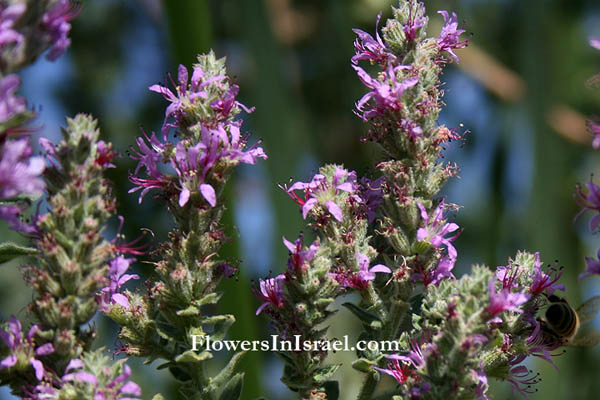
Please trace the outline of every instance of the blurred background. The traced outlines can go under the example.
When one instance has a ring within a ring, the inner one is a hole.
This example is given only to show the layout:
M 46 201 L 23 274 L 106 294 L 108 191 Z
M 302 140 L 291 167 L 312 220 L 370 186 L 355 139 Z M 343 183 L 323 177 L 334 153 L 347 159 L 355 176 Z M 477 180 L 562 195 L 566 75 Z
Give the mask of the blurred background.
M 237 339 L 264 339 L 270 335 L 265 318 L 253 316 L 258 303 L 251 293 L 252 279 L 284 271 L 287 254 L 280 237 L 293 240 L 305 228 L 297 206 L 275 184 L 307 179 L 324 163 L 338 163 L 363 175 L 372 172 L 378 149 L 359 140 L 367 127 L 352 112 L 354 103 L 365 91 L 350 67 L 355 27 L 374 33 L 377 12 L 387 19 L 396 0 L 88 0 L 73 25 L 71 49 L 54 64 L 42 59 L 22 72 L 24 94 L 40 116 L 38 120 L 43 135 L 56 140 L 65 117 L 84 111 L 98 117 L 104 139 L 112 141 L 123 156 L 109 172 L 119 199 L 119 213 L 127 216 L 125 232 L 131 240 L 139 235 L 141 228 L 150 228 L 159 242 L 173 226 L 163 203 L 148 196 L 140 206 L 137 194 L 128 195 L 128 174 L 136 165 L 125 156 L 141 129 L 159 131 L 167 102 L 146 88 L 169 77 L 179 63 L 192 64 L 197 53 L 213 48 L 219 57 L 226 56 L 229 73 L 241 87 L 239 99 L 248 106 L 256 106 L 256 112 L 245 116 L 244 131 L 252 134 L 251 142 L 261 138 L 269 159 L 251 167 L 241 166 L 229 187 L 229 209 L 225 222 L 238 228 L 228 230 L 232 238 L 222 256 L 241 262 L 239 279 L 224 282 L 223 312 L 233 312 L 238 320 L 230 332 Z M 446 200 L 463 206 L 455 220 L 465 230 L 455 244 L 459 252 L 456 276 L 468 271 L 473 263 L 501 265 L 520 248 L 540 252 L 544 262 L 565 267 L 566 296 L 575 307 L 590 296 L 600 294 L 598 277 L 576 281 L 585 266 L 583 257 L 595 255 L 600 240 L 587 232 L 587 217 L 572 223 L 578 210 L 572 197 L 576 183 L 589 179 L 591 173 L 600 169 L 600 154 L 591 150 L 591 136 L 585 131 L 585 117 L 600 113 L 600 89 L 588 80 L 600 70 L 600 53 L 588 46 L 588 36 L 600 36 L 600 3 L 595 0 L 434 0 L 426 1 L 432 35 L 437 35 L 443 22 L 436 9 L 455 10 L 466 29 L 474 34 L 469 48 L 457 52 L 462 63 L 449 66 L 442 78 L 446 94 L 441 123 L 467 133 L 463 142 L 451 144 L 443 157 L 460 165 L 460 177 L 446 184 Z M 543 362 L 532 361 L 530 367 L 543 375 L 534 399 L 594 399 L 600 391 L 600 349 L 570 349 L 555 360 L 560 372 Z M 243 398 L 291 399 L 295 397 L 280 383 L 281 365 L 271 354 L 251 353 L 245 360 L 246 378 Z M 31 292 L 23 283 L 16 262 L 0 267 L 0 317 L 5 320 L 12 314 L 25 317 L 24 308 L 31 299 Z M 180 398 L 170 376 L 142 366 L 140 360 L 130 360 L 146 400 L 159 391 L 168 399 Z M 347 365 L 334 376 L 341 381 L 342 399 L 349 399 L 362 378 Z M 343 309 L 331 329 L 331 336 L 356 335 L 359 324 Z M 113 350 L 118 344 L 115 325 L 103 317 L 96 318 L 101 343 Z M 492 383 L 492 393 L 499 399 L 513 399 L 509 383 Z M 138 262 L 136 272 L 148 277 L 152 266 Z M 0 238 L 23 241 L 0 225 Z M 337 353 L 331 360 L 348 360 L 352 355 Z M 0 399 L 12 399 L 4 387 Z M 212 364 L 217 369 L 226 356 Z

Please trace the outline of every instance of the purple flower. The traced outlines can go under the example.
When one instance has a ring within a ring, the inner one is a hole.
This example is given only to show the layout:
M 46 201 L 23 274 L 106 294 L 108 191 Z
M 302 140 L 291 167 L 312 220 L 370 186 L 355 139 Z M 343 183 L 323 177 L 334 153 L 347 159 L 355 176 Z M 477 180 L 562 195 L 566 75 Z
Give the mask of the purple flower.
M 262 148 L 255 145 L 245 150 L 246 139 L 241 136 L 239 124 L 233 122 L 226 125 L 219 123 L 216 128 L 202 127 L 200 142 L 190 146 L 188 141 L 179 141 L 175 146 L 175 153 L 168 159 L 178 175 L 178 205 L 183 208 L 188 202 L 193 192 L 197 189 L 211 207 L 216 206 L 217 196 L 215 188 L 204 181 L 213 166 L 220 160 L 225 160 L 234 165 L 240 163 L 255 164 L 258 158 L 266 159 L 267 157 Z M 162 161 L 167 146 L 159 142 L 154 133 L 150 139 L 146 135 L 146 140 L 138 137 L 137 141 L 139 150 L 134 150 L 135 154 L 132 158 L 139 161 L 135 174 L 143 167 L 150 178 L 142 178 L 135 176 L 130 177 L 131 182 L 138 185 L 129 191 L 130 193 L 141 189 L 140 202 L 148 191 L 154 189 L 165 189 L 169 184 L 171 179 L 160 172 L 157 164 Z
M 314 257 L 316 253 L 320 246 L 318 241 L 313 242 L 308 249 L 304 249 L 303 242 L 303 236 L 300 236 L 294 243 L 290 242 L 283 236 L 283 242 L 286 247 L 290 252 L 287 265 L 291 269 L 297 272 L 307 268 L 309 263 Z
M 549 297 L 556 290 L 565 291 L 565 285 L 556 283 L 562 275 L 562 270 L 552 270 L 548 274 L 542 271 L 542 263 L 539 256 L 539 252 L 535 252 L 535 257 L 533 275 L 531 276 L 532 280 L 530 291 L 533 295 L 541 294 L 544 290 Z
M 402 26 L 403 31 L 405 35 L 407 41 L 414 42 L 417 36 L 417 32 L 419 29 L 424 27 L 428 20 L 425 16 L 425 8 L 423 3 L 416 3 L 416 9 L 410 7 L 408 19 L 407 23 Z
M 54 8 L 45 13 L 42 19 L 41 27 L 50 35 L 52 43 L 49 51 L 46 56 L 47 60 L 54 61 L 62 55 L 70 45 L 72 41 L 68 38 L 68 34 L 71 28 L 69 21 L 76 17 L 82 9 L 78 6 L 74 6 L 72 1 L 68 0 L 58 0 Z
M 478 400 L 488 400 L 486 393 L 488 389 L 488 379 L 483 368 L 477 370 L 471 370 L 471 373 L 474 379 L 477 383 L 476 387 L 474 388 L 474 392 L 476 395 Z
M 355 256 L 358 266 L 358 271 L 344 270 L 334 273 L 330 273 L 329 275 L 344 287 L 357 289 L 360 290 L 367 288 L 369 284 L 369 282 L 374 280 L 376 276 L 375 273 L 392 273 L 391 269 L 382 264 L 378 264 L 370 268 L 369 267 L 370 262 L 368 257 L 361 253 L 357 253 Z
M 502 283 L 502 288 L 507 290 L 520 289 L 520 284 L 518 279 L 522 272 L 520 266 L 510 264 L 506 266 L 498 266 L 496 272 L 496 276 L 498 281 Z
M 395 354 L 386 356 L 386 358 L 405 362 L 410 363 L 414 369 L 419 369 L 425 365 L 425 358 L 422 349 L 421 344 L 418 340 L 410 339 L 409 342 L 411 349 L 406 356 L 397 355 Z M 426 348 L 434 348 L 435 345 L 428 343 Z
M 307 183 L 301 182 L 297 182 L 288 188 L 284 188 L 289 196 L 298 204 L 302 206 L 302 210 L 303 218 L 306 219 L 307 215 L 315 206 L 320 205 L 324 206 L 333 217 L 339 222 L 343 221 L 343 214 L 342 210 L 336 201 L 336 197 L 343 193 L 347 193 L 354 194 L 358 189 L 358 185 L 355 171 L 348 172 L 346 169 L 336 168 L 331 182 L 328 182 L 327 177 L 321 174 L 317 174 L 313 177 L 312 181 Z M 294 191 L 296 190 L 304 190 L 305 194 L 304 198 L 299 197 Z
M 431 284 L 438 286 L 441 281 L 446 278 L 454 279 L 455 277 L 452 272 L 456 262 L 456 259 L 448 256 L 444 256 L 439 261 L 436 267 L 426 270 L 420 266 L 417 267 L 411 277 L 412 281 L 417 281 L 422 280 L 425 287 Z
M 280 308 L 284 306 L 283 287 L 283 282 L 285 279 L 285 275 L 281 274 L 273 278 L 269 278 L 265 280 L 260 279 L 259 287 L 259 291 L 255 290 L 255 294 L 259 299 L 264 301 L 264 303 L 260 305 L 256 312 L 256 316 L 262 312 L 264 308 L 270 305 L 275 308 Z
M 226 79 L 226 75 L 220 75 L 212 77 L 206 78 L 204 70 L 199 66 L 194 66 L 191 81 L 189 81 L 188 70 L 184 65 L 179 65 L 178 74 L 178 84 L 171 79 L 173 87 L 175 87 L 175 94 L 169 88 L 157 84 L 150 86 L 149 90 L 163 95 L 163 97 L 171 103 L 167 108 L 165 112 L 165 118 L 162 129 L 162 132 L 165 139 L 170 128 L 180 128 L 189 124 L 187 120 L 189 108 L 194 104 L 197 99 L 207 99 L 208 95 L 204 89 L 209 85 L 213 83 L 217 83 Z M 171 117 L 175 122 L 167 122 Z
M 253 107 L 249 108 L 244 105 L 240 102 L 236 101 L 236 98 L 239 91 L 239 86 L 233 83 L 225 93 L 222 98 L 216 100 L 211 103 L 211 108 L 217 112 L 217 117 L 216 115 L 218 121 L 227 121 L 231 116 L 231 112 L 233 108 L 237 106 L 243 109 L 246 113 L 250 113 L 254 112 L 255 108 Z
M 522 313 L 522 310 L 518 307 L 528 301 L 529 295 L 522 293 L 513 293 L 507 288 L 502 288 L 499 293 L 496 290 L 496 286 L 495 279 L 490 280 L 488 285 L 489 287 L 490 303 L 486 310 L 493 318 L 488 322 L 501 322 L 501 319 L 496 316 L 505 311 L 513 311 L 518 313 Z
M 154 132 L 152 132 L 152 136 L 149 138 L 143 130 L 143 137 L 136 138 L 138 149 L 132 149 L 133 154 L 130 158 L 139 162 L 134 173 L 138 174 L 141 168 L 144 167 L 148 175 L 155 178 L 158 178 L 162 176 L 158 169 L 158 164 L 163 160 L 163 153 L 165 149 L 165 145 L 158 140 Z
M 372 63 L 377 63 L 383 65 L 389 62 L 394 62 L 396 58 L 387 48 L 378 33 L 378 27 L 382 13 L 379 13 L 376 22 L 376 38 L 374 38 L 369 34 L 359 29 L 353 29 L 353 31 L 358 37 L 354 43 L 356 54 L 351 58 L 351 62 L 357 66 L 359 60 L 366 60 Z
M 400 384 L 404 384 L 408 379 L 411 375 L 412 371 L 410 369 L 409 365 L 403 362 L 402 363 L 396 359 L 392 359 L 392 361 L 388 364 L 388 368 L 386 369 L 376 367 L 372 367 L 378 371 L 386 374 L 392 377 Z
M 399 82 L 397 76 L 398 71 L 409 69 L 412 67 L 402 65 L 396 66 L 389 64 L 386 71 L 382 73 L 380 79 L 374 79 L 368 73 L 358 66 L 353 65 L 352 68 L 356 71 L 359 78 L 364 85 L 368 87 L 371 91 L 367 93 L 357 102 L 356 107 L 357 113 L 365 122 L 375 117 L 384 115 L 385 111 L 399 111 L 402 107 L 402 95 L 408 89 L 416 85 L 418 81 L 418 77 L 411 77 Z M 368 109 L 364 108 L 370 100 L 374 104 Z
M 0 5 L 0 49 L 3 50 L 6 45 L 14 43 L 18 46 L 24 42 L 24 38 L 23 35 L 13 29 L 14 23 L 20 19 L 26 9 L 26 5 L 21 3 L 8 6 Z
M 45 186 L 44 182 L 40 176 L 44 170 L 45 164 L 42 157 L 31 157 L 32 151 L 27 138 L 6 141 L 0 148 L 0 198 L 8 198 L 17 196 L 23 194 L 27 194 L 36 196 L 43 193 Z
M 20 114 L 26 111 L 26 101 L 23 97 L 15 96 L 16 91 L 20 85 L 20 78 L 16 74 L 11 74 L 4 77 L 0 80 L 0 124 L 8 121 L 16 115 Z
M 506 380 L 513 386 L 513 390 L 515 390 L 525 397 L 529 394 L 534 394 L 537 390 L 531 387 L 541 381 L 538 379 L 539 373 L 532 375 L 532 373 L 525 365 L 517 365 L 527 357 L 521 353 L 509 360 L 509 364 L 513 366 L 509 371 L 509 375 Z
M 579 275 L 579 279 L 581 279 L 585 277 L 593 275 L 600 274 L 600 248 L 597 253 L 597 256 L 598 260 L 597 260 L 592 257 L 585 257 L 586 267 L 586 268 L 585 272 Z
M 141 396 L 142 394 L 141 388 L 134 382 L 128 379 L 131 377 L 131 370 L 128 365 L 124 365 L 123 369 L 123 373 L 113 379 L 103 386 L 98 384 L 98 378 L 93 374 L 84 370 L 84 363 L 79 359 L 72 359 L 65 370 L 66 373 L 61 380 L 63 384 L 70 382 L 78 382 L 94 386 L 94 400 L 109 400 L 113 399 L 130 400 L 138 400 L 137 397 L 133 398 L 128 396 Z
M 11 368 L 18 364 L 21 369 L 23 360 L 27 360 L 26 363 L 31 365 L 34 369 L 36 378 L 40 380 L 44 377 L 45 371 L 42 362 L 35 358 L 36 357 L 48 355 L 53 353 L 54 349 L 51 343 L 47 343 L 37 347 L 33 339 L 36 334 L 40 329 L 38 325 L 33 325 L 24 339 L 21 324 L 17 317 L 11 316 L 8 326 L 8 332 L 0 328 L 0 337 L 12 353 L 0 362 L 0 369 Z
M 97 301 L 101 309 L 105 311 L 111 306 L 117 304 L 127 309 L 130 305 L 127 297 L 120 293 L 122 286 L 128 281 L 132 279 L 139 279 L 138 274 L 126 274 L 131 262 L 135 261 L 135 259 L 119 256 L 110 261 L 108 274 L 110 283 L 107 287 L 103 288 L 97 297 Z
M 600 50 L 600 37 L 590 37 L 589 42 L 590 46 L 591 46 L 596 49 Z
M 384 177 L 373 180 L 363 177 L 362 179 L 361 177 L 358 195 L 361 199 L 365 207 L 368 223 L 371 224 L 374 220 L 376 216 L 376 211 L 383 202 L 383 191 L 382 184 L 384 181 Z
M 588 210 L 599 212 L 590 220 L 589 227 L 591 231 L 595 231 L 600 224 L 600 187 L 596 186 L 591 179 L 588 183 L 584 183 L 588 190 L 587 194 L 584 193 L 580 185 L 576 186 L 575 202 L 583 209 L 575 216 L 575 219 Z
M 451 18 L 447 11 L 442 10 L 437 12 L 443 16 L 445 22 L 439 37 L 438 40 L 438 45 L 441 53 L 443 51 L 447 51 L 458 64 L 459 60 L 453 50 L 467 47 L 468 39 L 460 41 L 460 35 L 466 31 L 458 28 L 457 14 L 453 12 Z
M 445 217 L 444 211 L 445 205 L 445 201 L 443 198 L 442 200 L 433 212 L 431 216 L 428 215 L 426 209 L 421 203 L 417 203 L 421 213 L 421 216 L 424 222 L 424 226 L 418 229 L 417 234 L 417 240 L 427 242 L 439 249 L 442 245 L 446 245 L 448 251 L 448 255 L 451 260 L 457 260 L 457 251 L 451 243 L 453 241 L 457 238 L 459 234 L 456 234 L 450 238 L 444 237 L 448 234 L 457 231 L 460 227 L 455 223 L 447 223 Z

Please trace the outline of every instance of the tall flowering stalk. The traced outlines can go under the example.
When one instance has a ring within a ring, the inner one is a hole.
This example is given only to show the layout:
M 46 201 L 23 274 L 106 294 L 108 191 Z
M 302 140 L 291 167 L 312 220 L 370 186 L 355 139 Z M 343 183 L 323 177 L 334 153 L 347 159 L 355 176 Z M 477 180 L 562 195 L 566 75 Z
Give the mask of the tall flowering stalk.
M 25 338 L 21 333 L 20 323 L 14 316 L 8 324 L 8 330 L 1 331 L 8 355 L 1 371 L 2 379 L 10 384 L 15 394 L 30 395 L 34 398 L 52 398 L 49 393 L 59 393 L 64 383 L 60 378 L 68 372 L 68 366 L 91 350 L 96 331 L 86 327 L 98 309 L 97 292 L 109 283 L 108 274 L 111 265 L 118 261 L 119 246 L 103 237 L 106 222 L 115 212 L 116 203 L 108 183 L 103 177 L 104 170 L 112 166 L 111 161 L 115 155 L 110 145 L 100 140 L 96 121 L 84 114 L 68 120 L 68 126 L 63 131 L 63 140 L 56 145 L 45 139 L 40 140 L 47 153 L 50 165 L 44 172 L 45 185 L 48 193 L 46 200 L 50 208 L 49 212 L 34 219 L 29 225 L 33 246 L 37 251 L 34 262 L 23 267 L 26 282 L 34 289 L 34 299 L 28 308 L 38 323 L 31 327 Z M 30 379 L 33 372 L 36 379 Z
M 175 82 L 171 79 L 172 87 L 154 85 L 149 89 L 160 94 L 171 104 L 167 107 L 160 140 L 155 134 L 139 137 L 132 156 L 139 164 L 130 179 L 135 186 L 130 192 L 140 192 L 140 203 L 149 192 L 164 200 L 177 225 L 169 235 L 169 239 L 158 246 L 155 276 L 143 293 L 122 292 L 107 305 L 105 312 L 122 326 L 119 336 L 124 343 L 121 350 L 129 355 L 147 357 L 150 361 L 159 358 L 165 361 L 160 368 L 168 368 L 182 384 L 181 392 L 189 399 L 215 399 L 219 392 L 225 398 L 239 398 L 243 375 L 234 371 L 243 353 L 237 353 L 218 375 L 211 377 L 206 374 L 205 362 L 213 356 L 205 343 L 197 342 L 199 352 L 192 350 L 196 338 L 208 334 L 215 340 L 222 339 L 235 319 L 233 315 L 212 315 L 205 306 L 216 304 L 222 295 L 217 290 L 221 278 L 232 276 L 236 268 L 218 257 L 218 252 L 226 237 L 224 229 L 219 222 L 225 209 L 221 193 L 235 166 L 241 163 L 252 164 L 267 157 L 260 146 L 247 146 L 247 137 L 242 134 L 242 120 L 235 118 L 241 110 L 251 111 L 236 100 L 238 88 L 226 75 L 224 59 L 216 59 L 212 52 L 206 55 L 200 55 L 190 74 L 185 66 L 180 66 Z M 164 165 L 169 165 L 175 173 L 167 173 Z M 175 129 L 177 138 L 169 134 Z
M 264 301 L 257 312 L 268 314 L 274 328 L 283 339 L 304 342 L 313 342 L 326 339 L 326 330 L 322 324 L 334 313 L 327 308 L 337 297 L 352 291 L 358 291 L 367 302 L 373 302 L 372 297 L 377 297 L 372 285 L 377 273 L 389 273 L 390 269 L 383 265 L 370 265 L 376 254 L 369 242 L 367 228 L 369 219 L 378 203 L 380 190 L 377 183 L 364 178 L 359 182 L 355 172 L 336 165 L 326 165 L 308 182 L 297 182 L 283 189 L 301 208 L 302 217 L 310 221 L 309 225 L 318 235 L 318 239 L 306 247 L 301 236 L 292 243 L 283 237 L 283 243 L 290 253 L 285 273 L 274 278 L 261 280 L 257 296 Z M 303 399 L 321 399 L 336 382 L 328 380 L 340 366 L 325 364 L 328 348 L 314 348 L 301 351 L 283 350 L 278 353 L 285 363 L 282 381 Z M 352 312 L 357 309 L 350 303 L 346 303 Z
M 393 271 L 392 279 L 386 287 L 380 288 L 379 293 L 383 305 L 375 315 L 381 322 L 379 329 L 365 331 L 369 338 L 381 340 L 397 339 L 410 323 L 409 302 L 418 284 L 422 282 L 426 291 L 435 289 L 444 279 L 453 278 L 452 270 L 458 254 L 452 243 L 458 233 L 458 226 L 447 221 L 447 210 L 451 207 L 442 199 L 435 199 L 445 181 L 455 174 L 455 166 L 438 161 L 443 144 L 459 137 L 454 131 L 437 124 L 443 94 L 440 89 L 439 75 L 450 57 L 459 62 L 454 50 L 466 46 L 467 39 L 460 39 L 464 30 L 458 28 L 456 15 L 441 11 L 445 23 L 438 38 L 425 38 L 425 32 L 428 21 L 423 4 L 416 1 L 401 1 L 398 8 L 394 10 L 395 19 L 389 20 L 384 28 L 374 36 L 357 29 L 356 54 L 352 61 L 352 66 L 361 81 L 369 90 L 356 104 L 356 114 L 369 125 L 369 130 L 364 140 L 378 142 L 383 152 L 383 158 L 376 166 L 383 176 L 382 189 L 383 200 L 375 233 L 384 240 L 378 251 L 384 255 L 387 264 Z M 361 399 L 371 398 L 377 383 L 376 371 L 364 367 L 379 360 L 382 354 L 373 353 L 360 355 L 363 360 L 355 365 L 368 374 L 360 395 Z M 359 61 L 369 61 L 375 70 L 371 73 L 359 66 Z M 372 310 L 374 305 L 366 305 L 365 311 Z

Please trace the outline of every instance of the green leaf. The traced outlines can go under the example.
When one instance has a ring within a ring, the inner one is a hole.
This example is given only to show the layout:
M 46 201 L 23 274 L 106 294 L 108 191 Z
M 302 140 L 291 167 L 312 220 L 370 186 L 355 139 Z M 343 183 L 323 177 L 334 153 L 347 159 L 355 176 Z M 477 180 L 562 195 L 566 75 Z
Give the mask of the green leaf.
M 345 307 L 349 310 L 365 325 L 374 329 L 378 329 L 382 327 L 382 323 L 378 316 L 370 312 L 366 311 L 352 303 L 346 302 L 341 305 Z
M 198 354 L 192 350 L 188 350 L 175 358 L 175 361 L 179 363 L 192 362 L 200 362 L 212 358 L 212 354 L 208 351 L 204 351 Z
M 329 365 L 322 368 L 316 370 L 313 379 L 314 381 L 319 383 L 327 381 L 327 380 L 330 376 L 334 374 L 341 365 L 342 364 L 332 364 L 334 365 Z
M 228 381 L 219 398 L 219 400 L 239 400 L 241 395 L 243 384 L 244 373 L 237 373 Z
M 206 304 L 216 304 L 220 299 L 222 295 L 222 293 L 211 293 L 194 302 L 195 306 L 199 307 Z
M 357 370 L 363 372 L 370 372 L 371 370 L 371 366 L 374 365 L 372 362 L 364 358 L 361 358 L 356 360 L 352 363 L 352 367 Z
M 0 263 L 4 263 L 18 257 L 23 256 L 37 254 L 38 250 L 34 248 L 27 247 L 18 245 L 14 243 L 10 242 L 0 243 Z
M 327 399 L 328 400 L 338 400 L 340 391 L 339 390 L 339 382 L 337 381 L 326 381 L 323 385 L 323 387 L 326 393 Z
M 179 316 L 192 316 L 199 315 L 200 313 L 200 311 L 196 306 L 192 305 L 185 309 L 177 311 L 176 314 Z
M 226 382 L 230 380 L 237 366 L 243 357 L 246 353 L 246 351 L 242 351 L 244 352 L 239 352 L 233 355 L 233 356 L 226 366 L 222 369 L 220 373 L 211 379 L 210 383 L 216 387 L 220 387 Z

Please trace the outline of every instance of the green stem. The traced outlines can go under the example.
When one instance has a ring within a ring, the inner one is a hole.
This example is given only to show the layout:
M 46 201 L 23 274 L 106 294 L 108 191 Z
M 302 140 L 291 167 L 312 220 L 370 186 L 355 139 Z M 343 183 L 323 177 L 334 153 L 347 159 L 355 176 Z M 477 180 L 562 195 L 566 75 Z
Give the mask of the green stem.
M 357 396 L 357 400 L 371 400 L 377 386 L 378 382 L 375 378 L 375 374 L 371 373 L 366 378 L 363 384 L 358 397 Z

